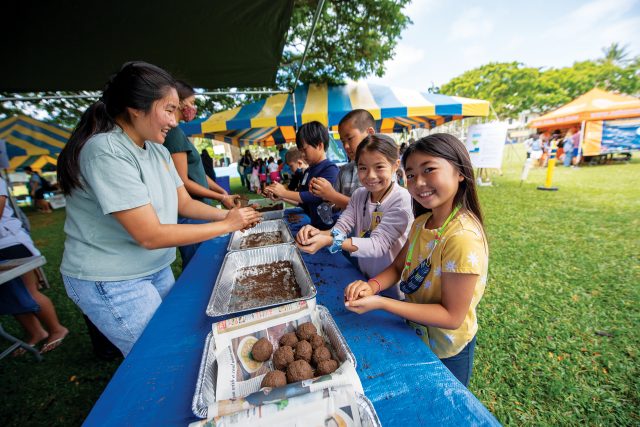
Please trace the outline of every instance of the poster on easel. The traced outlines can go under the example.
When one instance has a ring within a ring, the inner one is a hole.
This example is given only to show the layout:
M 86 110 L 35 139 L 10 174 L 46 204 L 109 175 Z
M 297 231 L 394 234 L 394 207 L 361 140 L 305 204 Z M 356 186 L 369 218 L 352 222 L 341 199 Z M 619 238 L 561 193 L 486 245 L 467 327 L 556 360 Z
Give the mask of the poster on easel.
M 468 130 L 466 144 L 474 168 L 483 169 L 490 169 L 488 168 L 500 169 L 502 166 L 503 153 L 507 134 L 507 124 L 496 122 L 495 123 L 477 124 L 470 126 Z

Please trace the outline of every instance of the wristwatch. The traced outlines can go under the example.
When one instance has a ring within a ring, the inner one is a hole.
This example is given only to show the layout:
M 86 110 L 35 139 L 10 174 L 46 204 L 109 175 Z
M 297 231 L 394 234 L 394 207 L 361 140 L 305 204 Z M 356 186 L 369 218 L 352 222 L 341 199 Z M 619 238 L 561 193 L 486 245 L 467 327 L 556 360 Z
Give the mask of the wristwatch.
M 338 252 L 342 250 L 342 245 L 344 241 L 346 238 L 346 234 L 340 230 L 335 228 L 333 228 L 331 232 L 331 234 L 333 237 L 333 243 L 329 248 L 329 252 L 333 254 Z

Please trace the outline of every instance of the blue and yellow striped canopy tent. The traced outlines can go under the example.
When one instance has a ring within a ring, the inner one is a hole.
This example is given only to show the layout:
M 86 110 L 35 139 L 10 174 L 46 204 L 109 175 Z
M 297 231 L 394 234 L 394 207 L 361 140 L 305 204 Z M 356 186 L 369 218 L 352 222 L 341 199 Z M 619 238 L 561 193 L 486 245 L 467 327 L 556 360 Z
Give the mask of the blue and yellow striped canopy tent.
M 471 99 L 390 87 L 362 82 L 353 82 L 345 85 L 329 86 L 325 84 L 304 85 L 297 88 L 294 94 L 277 94 L 257 102 L 215 114 L 209 118 L 182 125 L 187 135 L 204 135 L 239 146 L 252 144 L 271 145 L 295 140 L 295 126 L 315 120 L 335 129 L 341 118 L 351 110 L 360 108 L 368 110 L 377 121 L 379 131 L 385 133 L 398 132 L 404 129 L 423 128 L 431 128 L 450 121 L 471 117 L 485 117 L 489 115 L 489 101 Z M 295 110 L 293 103 L 295 98 Z
M 23 115 L 19 115 L 0 121 L 0 138 L 6 141 L 8 155 L 10 162 L 10 169 L 14 170 L 18 168 L 29 166 L 38 171 L 52 169 L 57 163 L 57 157 L 70 136 L 70 132 L 62 127 L 45 123 Z

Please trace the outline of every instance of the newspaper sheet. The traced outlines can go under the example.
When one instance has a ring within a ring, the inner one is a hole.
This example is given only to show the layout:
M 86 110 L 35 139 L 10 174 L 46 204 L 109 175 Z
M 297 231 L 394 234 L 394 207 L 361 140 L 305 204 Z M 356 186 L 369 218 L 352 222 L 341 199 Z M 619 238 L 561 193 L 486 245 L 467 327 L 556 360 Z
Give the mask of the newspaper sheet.
M 279 338 L 286 333 L 295 331 L 299 324 L 311 321 L 326 341 L 327 337 L 315 308 L 308 305 L 306 301 L 301 301 L 219 322 L 213 325 L 213 332 L 218 370 L 215 397 L 217 403 L 227 400 L 243 398 L 259 391 L 262 380 L 265 374 L 274 369 L 271 360 L 264 362 L 258 362 L 252 359 L 250 353 L 254 343 L 263 336 L 272 341 L 276 350 Z M 340 363 L 338 370 L 332 374 L 297 384 L 291 384 L 283 388 L 293 395 L 312 392 L 324 388 L 337 385 L 352 384 L 359 393 L 363 393 L 361 384 L 354 367 L 350 362 L 337 358 L 333 349 L 335 359 Z M 220 413 L 217 408 L 210 408 L 209 415 Z
M 193 423 L 189 426 L 238 427 L 242 426 L 255 427 L 263 427 L 276 425 L 290 427 L 340 426 L 349 427 L 360 427 L 362 415 L 356 399 L 356 393 L 353 387 L 349 386 L 332 387 L 290 398 L 286 398 L 267 404 L 240 411 L 227 415 Z

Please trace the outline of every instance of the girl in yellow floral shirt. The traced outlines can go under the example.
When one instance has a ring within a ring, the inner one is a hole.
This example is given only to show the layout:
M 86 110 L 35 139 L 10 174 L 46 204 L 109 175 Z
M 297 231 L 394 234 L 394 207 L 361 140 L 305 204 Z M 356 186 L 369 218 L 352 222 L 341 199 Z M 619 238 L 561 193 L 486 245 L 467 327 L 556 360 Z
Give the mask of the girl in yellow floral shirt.
M 471 161 L 464 145 L 454 136 L 446 134 L 434 134 L 419 140 L 407 148 L 402 160 L 407 179 L 408 189 L 413 198 L 415 219 L 409 238 L 391 266 L 367 282 L 355 281 L 345 288 L 345 306 L 350 310 L 360 314 L 371 310 L 382 309 L 405 318 L 422 339 L 461 382 L 468 386 L 471 375 L 477 328 L 476 307 L 483 294 L 487 279 L 488 249 L 484 232 L 481 211 L 476 192 Z M 398 283 L 406 296 L 406 301 L 399 301 L 377 295 L 381 291 Z

